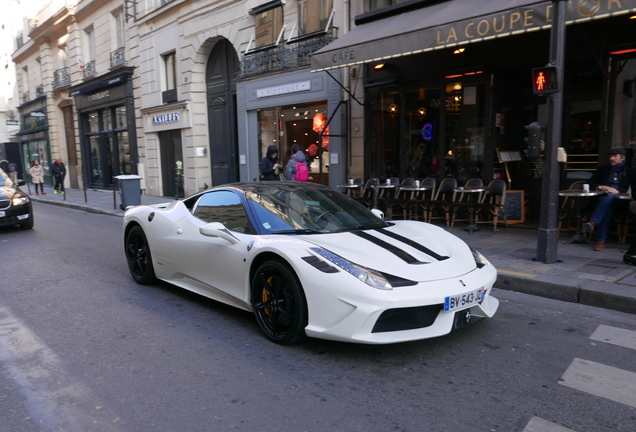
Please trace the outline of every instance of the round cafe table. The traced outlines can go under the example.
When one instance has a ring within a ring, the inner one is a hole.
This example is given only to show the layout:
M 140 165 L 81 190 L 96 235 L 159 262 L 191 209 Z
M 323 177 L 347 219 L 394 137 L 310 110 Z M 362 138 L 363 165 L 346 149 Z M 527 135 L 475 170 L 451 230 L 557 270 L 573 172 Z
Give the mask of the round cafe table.
M 401 195 L 403 191 L 405 195 L 402 199 L 404 203 L 404 208 L 407 208 L 411 202 L 416 201 L 417 194 L 421 192 L 426 192 L 432 190 L 434 186 L 428 185 L 421 185 L 419 186 L 414 185 L 410 186 L 399 186 L 398 189 Z M 417 202 L 412 203 L 415 210 L 415 220 L 418 220 L 418 207 Z M 410 218 L 410 209 L 409 211 L 409 220 Z
M 352 193 L 358 191 L 358 193 L 361 189 L 363 185 L 361 184 L 340 184 L 342 185 L 337 185 L 337 187 L 345 190 L 347 195 L 352 196 L 353 196 Z
M 576 242 L 579 243 L 586 243 L 591 244 L 592 242 L 583 234 L 582 229 L 581 200 L 584 198 L 588 198 L 605 194 L 601 191 L 590 191 L 586 192 L 580 189 L 559 191 L 559 196 L 571 198 L 575 200 L 576 206 L 576 233 L 565 243 L 568 244 Z

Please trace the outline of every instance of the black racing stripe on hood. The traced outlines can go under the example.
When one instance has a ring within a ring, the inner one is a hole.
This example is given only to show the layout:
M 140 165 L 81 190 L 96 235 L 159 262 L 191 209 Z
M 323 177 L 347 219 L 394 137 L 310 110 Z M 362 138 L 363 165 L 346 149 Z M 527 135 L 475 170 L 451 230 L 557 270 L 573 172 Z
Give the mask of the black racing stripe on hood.
M 352 233 L 371 242 L 385 249 L 394 254 L 409 264 L 414 263 L 420 263 L 417 259 L 401 249 L 371 235 L 363 231 L 356 231 Z
M 402 242 L 440 261 L 448 259 L 450 257 L 440 255 L 435 252 L 416 242 L 412 240 L 400 235 L 387 230 L 386 228 L 376 228 L 377 231 L 394 239 Z

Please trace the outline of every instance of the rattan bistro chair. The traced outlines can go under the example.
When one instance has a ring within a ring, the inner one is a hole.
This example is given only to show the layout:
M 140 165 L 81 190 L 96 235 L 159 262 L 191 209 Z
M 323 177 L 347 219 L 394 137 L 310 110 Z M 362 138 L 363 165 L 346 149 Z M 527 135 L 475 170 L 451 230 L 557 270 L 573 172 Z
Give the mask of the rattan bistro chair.
M 435 193 L 434 198 L 430 201 L 430 205 L 428 209 L 428 220 L 429 224 L 433 219 L 446 219 L 446 225 L 449 226 L 451 218 L 452 204 L 455 199 L 455 190 L 457 186 L 457 180 L 453 178 L 446 178 L 441 181 Z
M 470 221 L 470 213 L 473 205 L 481 201 L 481 194 L 475 196 L 476 194 L 457 192 L 452 209 L 452 217 L 450 226 L 454 226 L 455 221 Z M 483 181 L 478 178 L 468 179 L 464 187 L 483 187 Z M 457 218 L 459 214 L 463 215 L 462 218 Z M 471 204 L 470 200 L 474 200 Z
M 489 183 L 486 191 L 482 195 L 479 203 L 475 205 L 475 224 L 486 223 L 493 225 L 493 230 L 496 231 L 498 222 L 502 217 L 506 228 L 508 228 L 508 224 L 505 213 L 506 183 L 504 180 L 494 180 Z

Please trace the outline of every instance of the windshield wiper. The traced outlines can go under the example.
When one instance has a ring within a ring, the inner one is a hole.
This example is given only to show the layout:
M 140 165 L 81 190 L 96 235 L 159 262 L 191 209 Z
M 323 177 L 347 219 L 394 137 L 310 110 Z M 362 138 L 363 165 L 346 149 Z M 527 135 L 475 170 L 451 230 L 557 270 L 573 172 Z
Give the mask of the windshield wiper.
M 304 228 L 302 229 L 298 229 L 282 230 L 271 232 L 271 234 L 321 234 L 329 232 L 330 231 L 323 231 L 314 229 Z

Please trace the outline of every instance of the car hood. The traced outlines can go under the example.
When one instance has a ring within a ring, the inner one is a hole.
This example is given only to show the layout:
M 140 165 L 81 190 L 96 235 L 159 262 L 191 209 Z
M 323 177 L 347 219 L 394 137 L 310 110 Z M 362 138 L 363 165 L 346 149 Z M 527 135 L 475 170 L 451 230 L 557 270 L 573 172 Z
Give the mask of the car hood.
M 2 186 L 0 188 L 0 199 L 10 199 L 15 195 L 18 190 L 18 189 L 14 187 Z
M 457 237 L 436 226 L 414 221 L 398 221 L 392 226 L 386 228 L 320 235 L 305 236 L 305 240 L 330 251 L 352 262 L 378 271 L 418 282 L 445 279 L 461 276 L 475 269 L 476 264 L 471 251 L 467 244 Z

